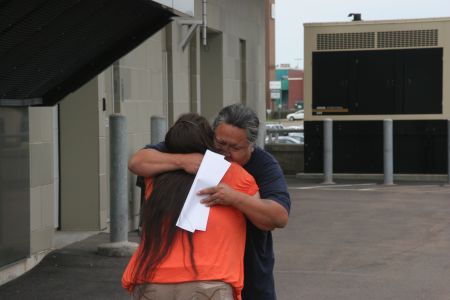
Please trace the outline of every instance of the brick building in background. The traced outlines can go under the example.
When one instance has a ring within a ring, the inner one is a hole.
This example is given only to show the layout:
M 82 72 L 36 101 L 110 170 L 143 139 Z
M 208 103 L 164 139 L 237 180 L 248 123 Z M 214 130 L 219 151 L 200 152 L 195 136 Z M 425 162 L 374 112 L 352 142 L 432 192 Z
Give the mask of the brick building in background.
M 292 69 L 289 64 L 281 64 L 276 70 L 275 80 L 281 81 L 281 99 L 277 100 L 274 100 L 275 104 L 273 107 L 276 109 L 287 110 L 297 110 L 299 102 L 303 108 L 303 98 L 304 93 L 303 74 L 304 74 L 303 70 L 296 69 Z
M 294 69 L 290 69 L 288 72 L 288 109 L 298 109 L 300 104 L 303 108 L 304 90 L 304 84 L 303 77 L 304 79 L 304 74 L 303 70 Z

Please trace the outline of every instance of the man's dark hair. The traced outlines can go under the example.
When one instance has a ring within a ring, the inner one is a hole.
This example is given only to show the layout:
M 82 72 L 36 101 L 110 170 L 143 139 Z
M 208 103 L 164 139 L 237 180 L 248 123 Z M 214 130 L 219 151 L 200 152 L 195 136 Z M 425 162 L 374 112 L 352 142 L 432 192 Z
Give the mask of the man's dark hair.
M 215 119 L 213 123 L 213 129 L 215 130 L 221 123 L 225 123 L 242 129 L 246 130 L 247 135 L 247 139 L 251 144 L 255 144 L 258 136 L 259 120 L 255 112 L 246 106 L 239 104 L 233 104 L 223 108 L 218 114 Z

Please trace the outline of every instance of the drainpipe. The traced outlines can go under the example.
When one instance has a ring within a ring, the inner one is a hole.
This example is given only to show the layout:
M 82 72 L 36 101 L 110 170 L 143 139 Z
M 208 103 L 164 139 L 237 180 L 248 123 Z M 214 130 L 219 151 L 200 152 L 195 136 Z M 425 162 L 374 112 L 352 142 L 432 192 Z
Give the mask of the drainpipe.
M 207 12 L 206 14 L 207 6 L 207 0 L 202 0 L 202 36 L 203 46 L 207 47 Z

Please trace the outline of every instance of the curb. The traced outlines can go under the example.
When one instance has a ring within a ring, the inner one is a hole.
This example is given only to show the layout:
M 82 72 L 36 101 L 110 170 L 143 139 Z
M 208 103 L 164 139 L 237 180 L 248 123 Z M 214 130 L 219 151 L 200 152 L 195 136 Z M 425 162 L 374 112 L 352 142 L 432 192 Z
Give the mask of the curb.
M 401 182 L 431 182 L 448 183 L 448 174 L 393 174 L 394 181 Z M 333 179 L 350 180 L 366 180 L 383 181 L 384 178 L 384 174 L 350 174 L 338 173 L 332 175 Z M 319 180 L 324 180 L 324 174 L 320 173 L 297 173 L 294 177 L 298 179 Z

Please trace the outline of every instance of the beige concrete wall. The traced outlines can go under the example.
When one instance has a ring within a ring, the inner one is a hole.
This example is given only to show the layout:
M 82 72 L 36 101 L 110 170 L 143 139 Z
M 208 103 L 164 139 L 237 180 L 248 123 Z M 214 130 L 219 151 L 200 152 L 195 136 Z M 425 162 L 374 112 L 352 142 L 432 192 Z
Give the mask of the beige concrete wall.
M 265 7 L 263 2 L 259 1 L 240 1 L 236 0 L 230 1 L 212 0 L 208 2 L 208 26 L 213 29 L 223 32 L 224 38 L 223 53 L 224 67 L 227 66 L 227 69 L 224 68 L 224 80 L 227 86 L 237 86 L 235 81 L 240 80 L 239 69 L 239 39 L 246 41 L 247 55 L 247 71 L 248 93 L 247 98 L 250 106 L 258 110 L 260 106 L 265 106 L 264 99 L 260 98 L 265 96 L 265 20 Z M 235 90 L 239 90 L 239 88 L 234 88 L 223 95 L 225 101 L 232 101 L 236 94 Z
M 106 207 L 99 201 L 101 197 L 100 188 L 101 174 L 100 167 L 100 156 L 105 154 L 100 152 L 100 139 L 99 120 L 105 120 L 104 116 L 99 111 L 100 106 L 98 78 L 95 78 L 75 92 L 64 99 L 60 104 L 60 145 L 61 201 L 61 230 L 98 230 L 106 228 L 106 218 L 107 214 Z
M 31 241 L 30 245 L 31 253 L 36 253 L 53 247 L 54 221 L 54 182 L 53 165 L 54 161 L 53 154 L 53 127 L 55 121 L 53 117 L 53 108 L 37 108 L 29 108 L 30 158 L 30 235 Z
M 108 225 L 110 207 L 109 194 L 109 163 L 110 159 L 109 152 L 109 117 L 113 112 L 113 103 L 112 87 L 113 83 L 112 78 L 112 68 L 109 68 L 97 77 L 98 91 L 98 124 L 98 149 L 99 153 L 98 157 L 99 195 L 99 206 L 100 228 L 104 228 Z M 91 125 L 95 126 L 95 122 Z
M 120 110 L 122 114 L 126 116 L 127 122 L 129 153 L 130 156 L 145 145 L 150 143 L 150 136 L 151 128 L 150 124 L 151 116 L 167 116 L 167 101 L 163 101 L 167 96 L 167 91 L 165 91 L 166 81 L 166 65 L 165 38 L 165 29 L 163 29 L 142 44 L 133 51 L 120 59 L 120 76 L 123 90 L 122 90 Z M 136 180 L 136 176 L 130 173 L 129 174 L 128 182 L 129 186 L 129 197 L 130 229 L 136 229 L 138 225 L 140 204 L 140 189 L 135 186 Z
M 165 68 L 164 61 L 165 53 L 163 53 L 164 29 L 145 42 L 129 54 L 120 59 L 120 76 L 123 83 L 123 97 L 121 107 L 121 111 L 127 118 L 130 152 L 133 152 L 150 142 L 150 119 L 152 115 L 163 116 L 167 109 L 163 99 L 164 78 Z
M 167 37 L 171 53 L 172 61 L 169 72 L 172 76 L 167 79 L 172 82 L 172 97 L 168 100 L 172 102 L 172 115 L 168 117 L 171 124 L 181 114 L 190 111 L 190 70 L 189 66 L 190 52 L 190 47 L 186 47 L 184 51 L 179 47 L 180 40 L 181 42 L 183 29 L 176 21 L 169 25 L 171 28 L 171 35 Z
M 241 84 L 240 71 L 239 46 L 240 40 L 245 41 L 246 49 L 246 105 L 254 109 L 260 119 L 261 123 L 265 123 L 265 71 L 266 67 L 265 54 L 265 7 L 264 2 L 257 0 L 246 1 L 232 0 L 227 1 L 213 0 L 207 1 L 208 27 L 222 34 L 223 95 L 223 106 L 234 103 L 241 102 L 240 95 Z M 263 145 L 262 137 L 257 143 Z M 203 84 L 204 79 L 201 73 L 201 80 Z
M 219 32 L 208 32 L 208 44 L 206 49 L 202 47 L 200 58 L 201 63 L 200 64 L 201 98 L 200 113 L 209 120 L 212 120 L 217 113 L 224 105 L 224 86 L 225 86 L 223 70 L 226 66 L 223 66 L 223 34 Z

